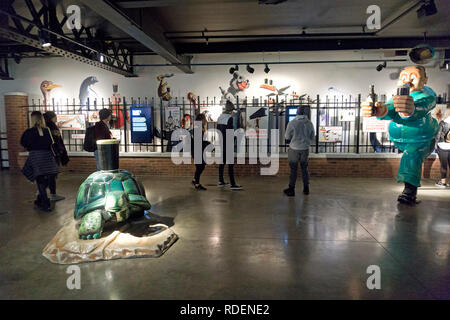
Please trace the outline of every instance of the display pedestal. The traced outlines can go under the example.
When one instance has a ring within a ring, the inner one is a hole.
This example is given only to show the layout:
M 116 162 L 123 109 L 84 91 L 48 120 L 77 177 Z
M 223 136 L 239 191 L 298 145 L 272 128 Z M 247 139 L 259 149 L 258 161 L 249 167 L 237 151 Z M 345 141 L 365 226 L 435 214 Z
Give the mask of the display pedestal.
M 105 233 L 100 239 L 86 240 L 79 240 L 78 235 L 77 221 L 73 221 L 63 227 L 47 245 L 43 251 L 43 256 L 53 263 L 62 264 L 74 264 L 84 262 L 88 262 L 126 258 L 149 257 L 159 257 L 173 245 L 179 238 L 170 228 L 163 224 L 156 224 L 152 225 L 150 220 L 144 220 L 138 221 L 129 221 L 117 231 L 108 232 L 105 225 Z

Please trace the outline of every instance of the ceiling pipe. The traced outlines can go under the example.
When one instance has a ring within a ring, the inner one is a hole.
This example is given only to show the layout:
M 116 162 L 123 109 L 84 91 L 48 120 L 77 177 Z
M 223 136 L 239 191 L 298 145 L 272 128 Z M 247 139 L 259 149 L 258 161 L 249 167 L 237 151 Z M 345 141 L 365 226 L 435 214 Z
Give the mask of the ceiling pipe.
M 209 39 L 245 39 L 254 38 L 258 39 L 279 38 L 293 38 L 336 37 L 370 37 L 378 35 L 386 31 L 390 27 L 419 6 L 426 1 L 420 0 L 412 4 L 407 4 L 402 6 L 387 18 L 385 20 L 380 29 L 372 32 L 366 32 L 365 26 L 361 26 L 362 32 L 332 33 L 306 33 L 304 30 L 302 33 L 292 34 L 260 34 L 248 35 L 250 34 L 242 35 L 205 35 L 205 33 L 223 32 L 219 30 L 215 31 L 204 30 L 198 31 L 173 31 L 164 33 L 169 40 L 195 40 L 208 38 Z M 203 34 L 198 36 L 170 36 L 170 34 L 185 34 L 188 33 L 198 33 Z
M 389 60 L 383 59 L 375 59 L 371 60 L 329 60 L 307 61 L 287 61 L 283 62 L 279 61 L 267 62 L 243 62 L 235 63 L 237 62 L 223 63 L 222 62 L 216 63 L 192 63 L 188 65 L 193 66 L 225 66 L 248 65 L 246 64 L 255 65 L 266 65 L 266 64 L 270 65 L 287 64 L 287 65 L 292 64 L 313 64 L 336 63 L 347 63 L 382 62 L 402 62 L 409 61 L 406 59 L 393 59 Z M 166 67 L 175 66 L 174 64 L 136 64 L 132 67 Z

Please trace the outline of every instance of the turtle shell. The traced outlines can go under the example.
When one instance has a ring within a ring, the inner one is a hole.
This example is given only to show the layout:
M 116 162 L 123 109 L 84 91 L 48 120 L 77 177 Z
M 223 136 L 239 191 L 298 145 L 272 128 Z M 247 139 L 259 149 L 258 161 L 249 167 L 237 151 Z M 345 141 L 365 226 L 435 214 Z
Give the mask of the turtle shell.
M 141 209 L 145 210 L 150 208 L 150 204 L 146 198 L 145 191 L 141 183 L 137 181 L 131 173 L 125 170 L 115 171 L 100 171 L 92 173 L 80 186 L 78 191 L 74 213 L 74 219 L 80 219 L 87 213 L 100 209 L 104 209 L 106 196 L 109 192 L 122 191 L 127 195 L 130 205 L 132 205 L 134 209 Z

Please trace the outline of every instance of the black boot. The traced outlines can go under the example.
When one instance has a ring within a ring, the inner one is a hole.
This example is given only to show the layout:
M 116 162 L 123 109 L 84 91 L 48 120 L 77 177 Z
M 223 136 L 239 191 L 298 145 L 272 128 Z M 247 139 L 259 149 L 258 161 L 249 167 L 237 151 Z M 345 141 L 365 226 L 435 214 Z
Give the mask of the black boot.
M 285 188 L 284 192 L 287 196 L 291 197 L 295 196 L 295 188 L 291 187 L 290 187 L 286 189 Z
M 309 185 L 305 185 L 303 190 L 303 194 L 308 195 L 310 190 L 309 189 Z
M 417 187 L 412 185 L 408 183 L 405 183 L 405 187 L 402 193 L 398 198 L 398 201 L 405 204 L 410 205 L 415 205 L 417 201 L 417 197 L 416 199 L 417 193 Z

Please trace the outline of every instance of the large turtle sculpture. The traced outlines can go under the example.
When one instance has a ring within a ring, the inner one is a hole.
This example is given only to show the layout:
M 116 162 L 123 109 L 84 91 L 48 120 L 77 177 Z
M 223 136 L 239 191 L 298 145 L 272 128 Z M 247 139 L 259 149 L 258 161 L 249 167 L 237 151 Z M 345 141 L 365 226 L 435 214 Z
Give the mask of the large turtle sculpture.
M 111 220 L 121 222 L 127 219 L 133 214 L 140 213 L 144 213 L 145 210 L 149 210 L 151 206 L 146 197 L 144 188 L 129 171 L 124 170 L 102 171 L 93 172 L 81 185 L 78 191 L 74 213 L 74 218 L 81 221 L 78 232 L 80 239 L 96 239 L 100 237 L 102 232 L 105 221 Z

